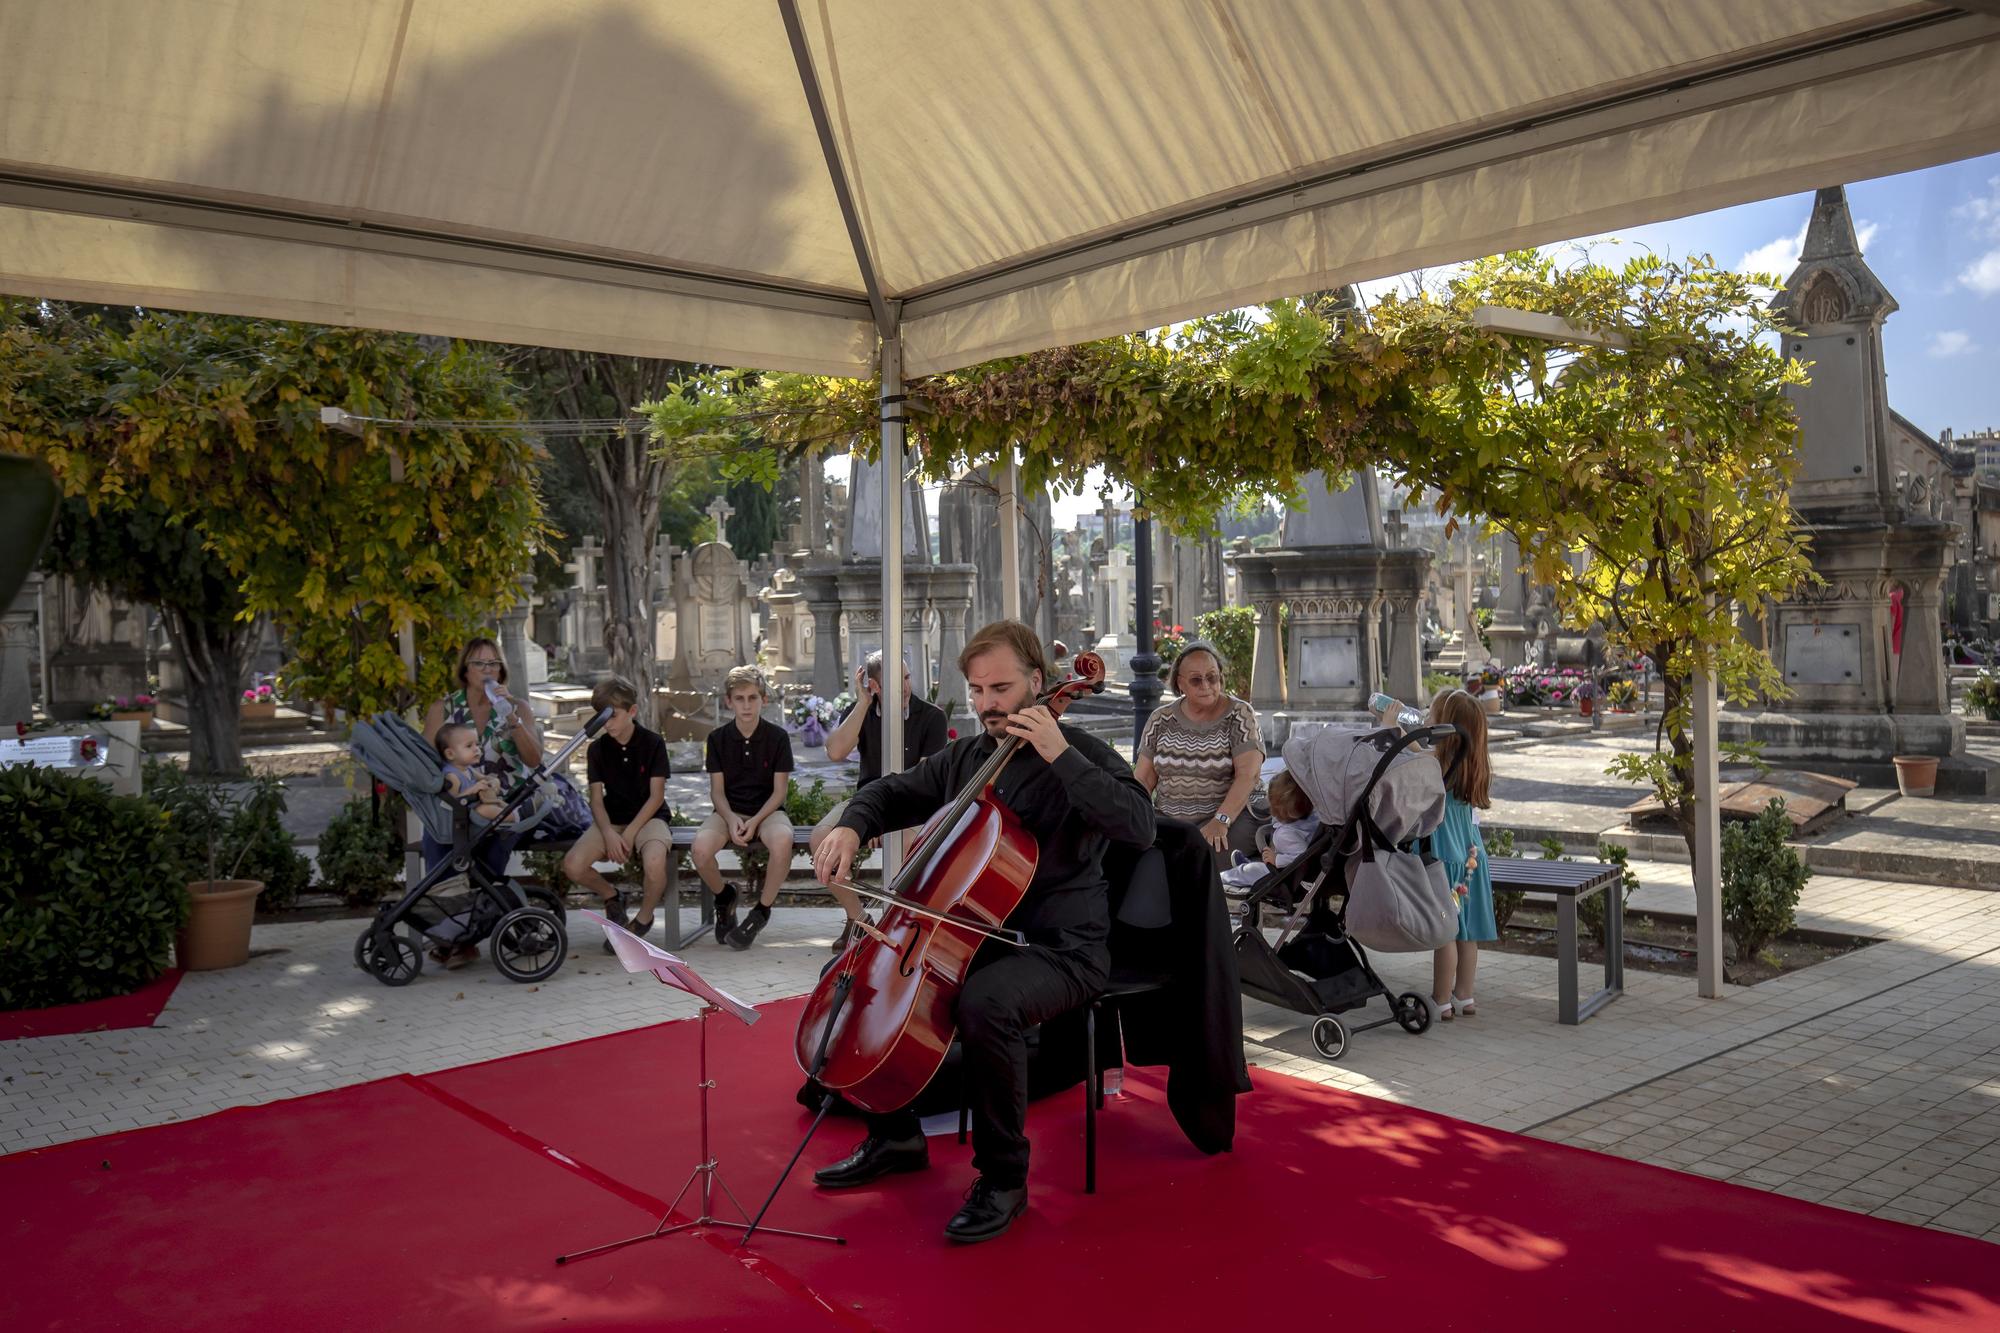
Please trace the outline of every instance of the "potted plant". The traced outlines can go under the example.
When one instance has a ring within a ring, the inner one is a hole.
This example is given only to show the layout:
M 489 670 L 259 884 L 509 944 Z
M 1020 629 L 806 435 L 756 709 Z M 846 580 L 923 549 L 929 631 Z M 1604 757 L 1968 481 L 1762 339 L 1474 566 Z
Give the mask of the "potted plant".
M 242 691 L 241 717 L 246 720 L 267 720 L 275 717 L 277 702 L 273 686 L 266 681 L 261 681 Z
M 1576 685 L 1574 692 L 1580 715 L 1586 717 L 1592 716 L 1599 688 L 1590 679 L 1585 679 Z
M 1988 667 L 1977 673 L 1967 686 L 1964 695 L 1967 716 L 1982 715 L 1986 721 L 2000 722 L 2000 668 Z
M 1612 681 L 1607 688 L 1607 701 L 1610 708 L 1614 713 L 1630 713 L 1636 710 L 1639 700 L 1639 691 L 1636 683 L 1628 679 Z
M 117 696 L 99 705 L 92 715 L 115 721 L 138 721 L 142 730 L 148 728 L 153 720 L 156 700 L 149 692 L 130 696 Z
M 177 963 L 185 971 L 211 970 L 237 966 L 247 961 L 257 897 L 266 888 L 263 879 L 235 879 L 247 860 L 261 849 L 267 827 L 276 824 L 284 808 L 283 787 L 271 777 L 216 781 L 195 780 L 163 766 L 149 766 L 148 776 L 157 786 L 148 794 L 167 813 L 170 838 L 186 875 L 191 911 L 174 944 Z
M 1928 797 L 1934 794 L 1939 761 L 1937 756 L 1893 756 L 1892 761 L 1895 769 L 1898 787 L 1901 795 L 1911 797 Z

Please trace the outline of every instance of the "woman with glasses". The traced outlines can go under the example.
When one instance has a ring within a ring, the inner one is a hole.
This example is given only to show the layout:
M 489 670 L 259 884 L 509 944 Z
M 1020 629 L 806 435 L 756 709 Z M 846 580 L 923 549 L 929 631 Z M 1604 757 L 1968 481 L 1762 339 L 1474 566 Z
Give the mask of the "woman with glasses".
M 1154 712 L 1143 733 L 1136 756 L 1135 775 L 1152 793 L 1159 813 L 1198 826 L 1221 867 L 1229 866 L 1232 824 L 1240 816 L 1257 782 L 1264 753 L 1254 710 L 1246 701 L 1231 696 L 1224 688 L 1225 666 L 1218 649 L 1205 641 L 1190 641 L 1172 665 L 1166 684 L 1177 697 Z

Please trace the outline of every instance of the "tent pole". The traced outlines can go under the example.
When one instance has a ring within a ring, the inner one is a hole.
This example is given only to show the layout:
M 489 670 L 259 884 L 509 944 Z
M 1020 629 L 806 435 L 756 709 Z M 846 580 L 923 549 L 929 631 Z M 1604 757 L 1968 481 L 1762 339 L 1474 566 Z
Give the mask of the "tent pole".
M 882 487 L 882 699 L 882 772 L 886 776 L 903 770 L 905 720 L 901 704 L 903 637 L 904 488 L 906 399 L 903 386 L 900 302 L 889 304 L 890 323 L 881 340 L 881 430 L 879 475 Z M 901 863 L 902 841 L 899 829 L 886 834 L 882 841 L 885 886 L 892 880 Z
M 1699 650 L 1692 678 L 1692 744 L 1694 813 L 1693 880 L 1696 914 L 1698 996 L 1715 999 L 1723 994 L 1723 968 L 1722 963 L 1718 705 L 1716 684 L 1705 650 Z

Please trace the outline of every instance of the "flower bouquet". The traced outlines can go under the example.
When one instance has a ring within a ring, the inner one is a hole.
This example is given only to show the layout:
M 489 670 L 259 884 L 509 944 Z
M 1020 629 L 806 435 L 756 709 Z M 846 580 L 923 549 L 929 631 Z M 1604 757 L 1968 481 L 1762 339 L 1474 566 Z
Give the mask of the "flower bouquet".
M 275 717 L 277 702 L 274 686 L 266 679 L 259 679 L 251 686 L 243 690 L 241 698 L 241 716 L 246 719 L 269 719 Z
M 792 724 L 803 744 L 809 747 L 824 746 L 827 731 L 838 719 L 841 709 L 839 700 L 829 700 L 814 694 L 793 703 L 790 711 Z

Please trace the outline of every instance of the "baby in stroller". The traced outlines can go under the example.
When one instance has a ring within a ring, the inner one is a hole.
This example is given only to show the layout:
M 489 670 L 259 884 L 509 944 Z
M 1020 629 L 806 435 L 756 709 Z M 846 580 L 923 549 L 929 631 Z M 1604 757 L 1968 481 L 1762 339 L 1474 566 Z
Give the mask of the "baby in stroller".
M 442 726 L 435 737 L 435 745 L 442 764 L 445 791 L 454 800 L 462 802 L 477 797 L 473 809 L 486 822 L 516 823 L 519 815 L 503 807 L 499 778 L 479 769 L 482 756 L 476 729 L 467 724 L 458 723 Z
M 1286 769 L 1272 776 L 1266 787 L 1266 799 L 1273 823 L 1258 833 L 1262 859 L 1252 860 L 1239 851 L 1234 854 L 1235 864 L 1221 875 L 1226 895 L 1233 899 L 1246 896 L 1251 887 L 1274 870 L 1288 867 L 1305 853 L 1320 828 L 1320 822 L 1310 799 Z

